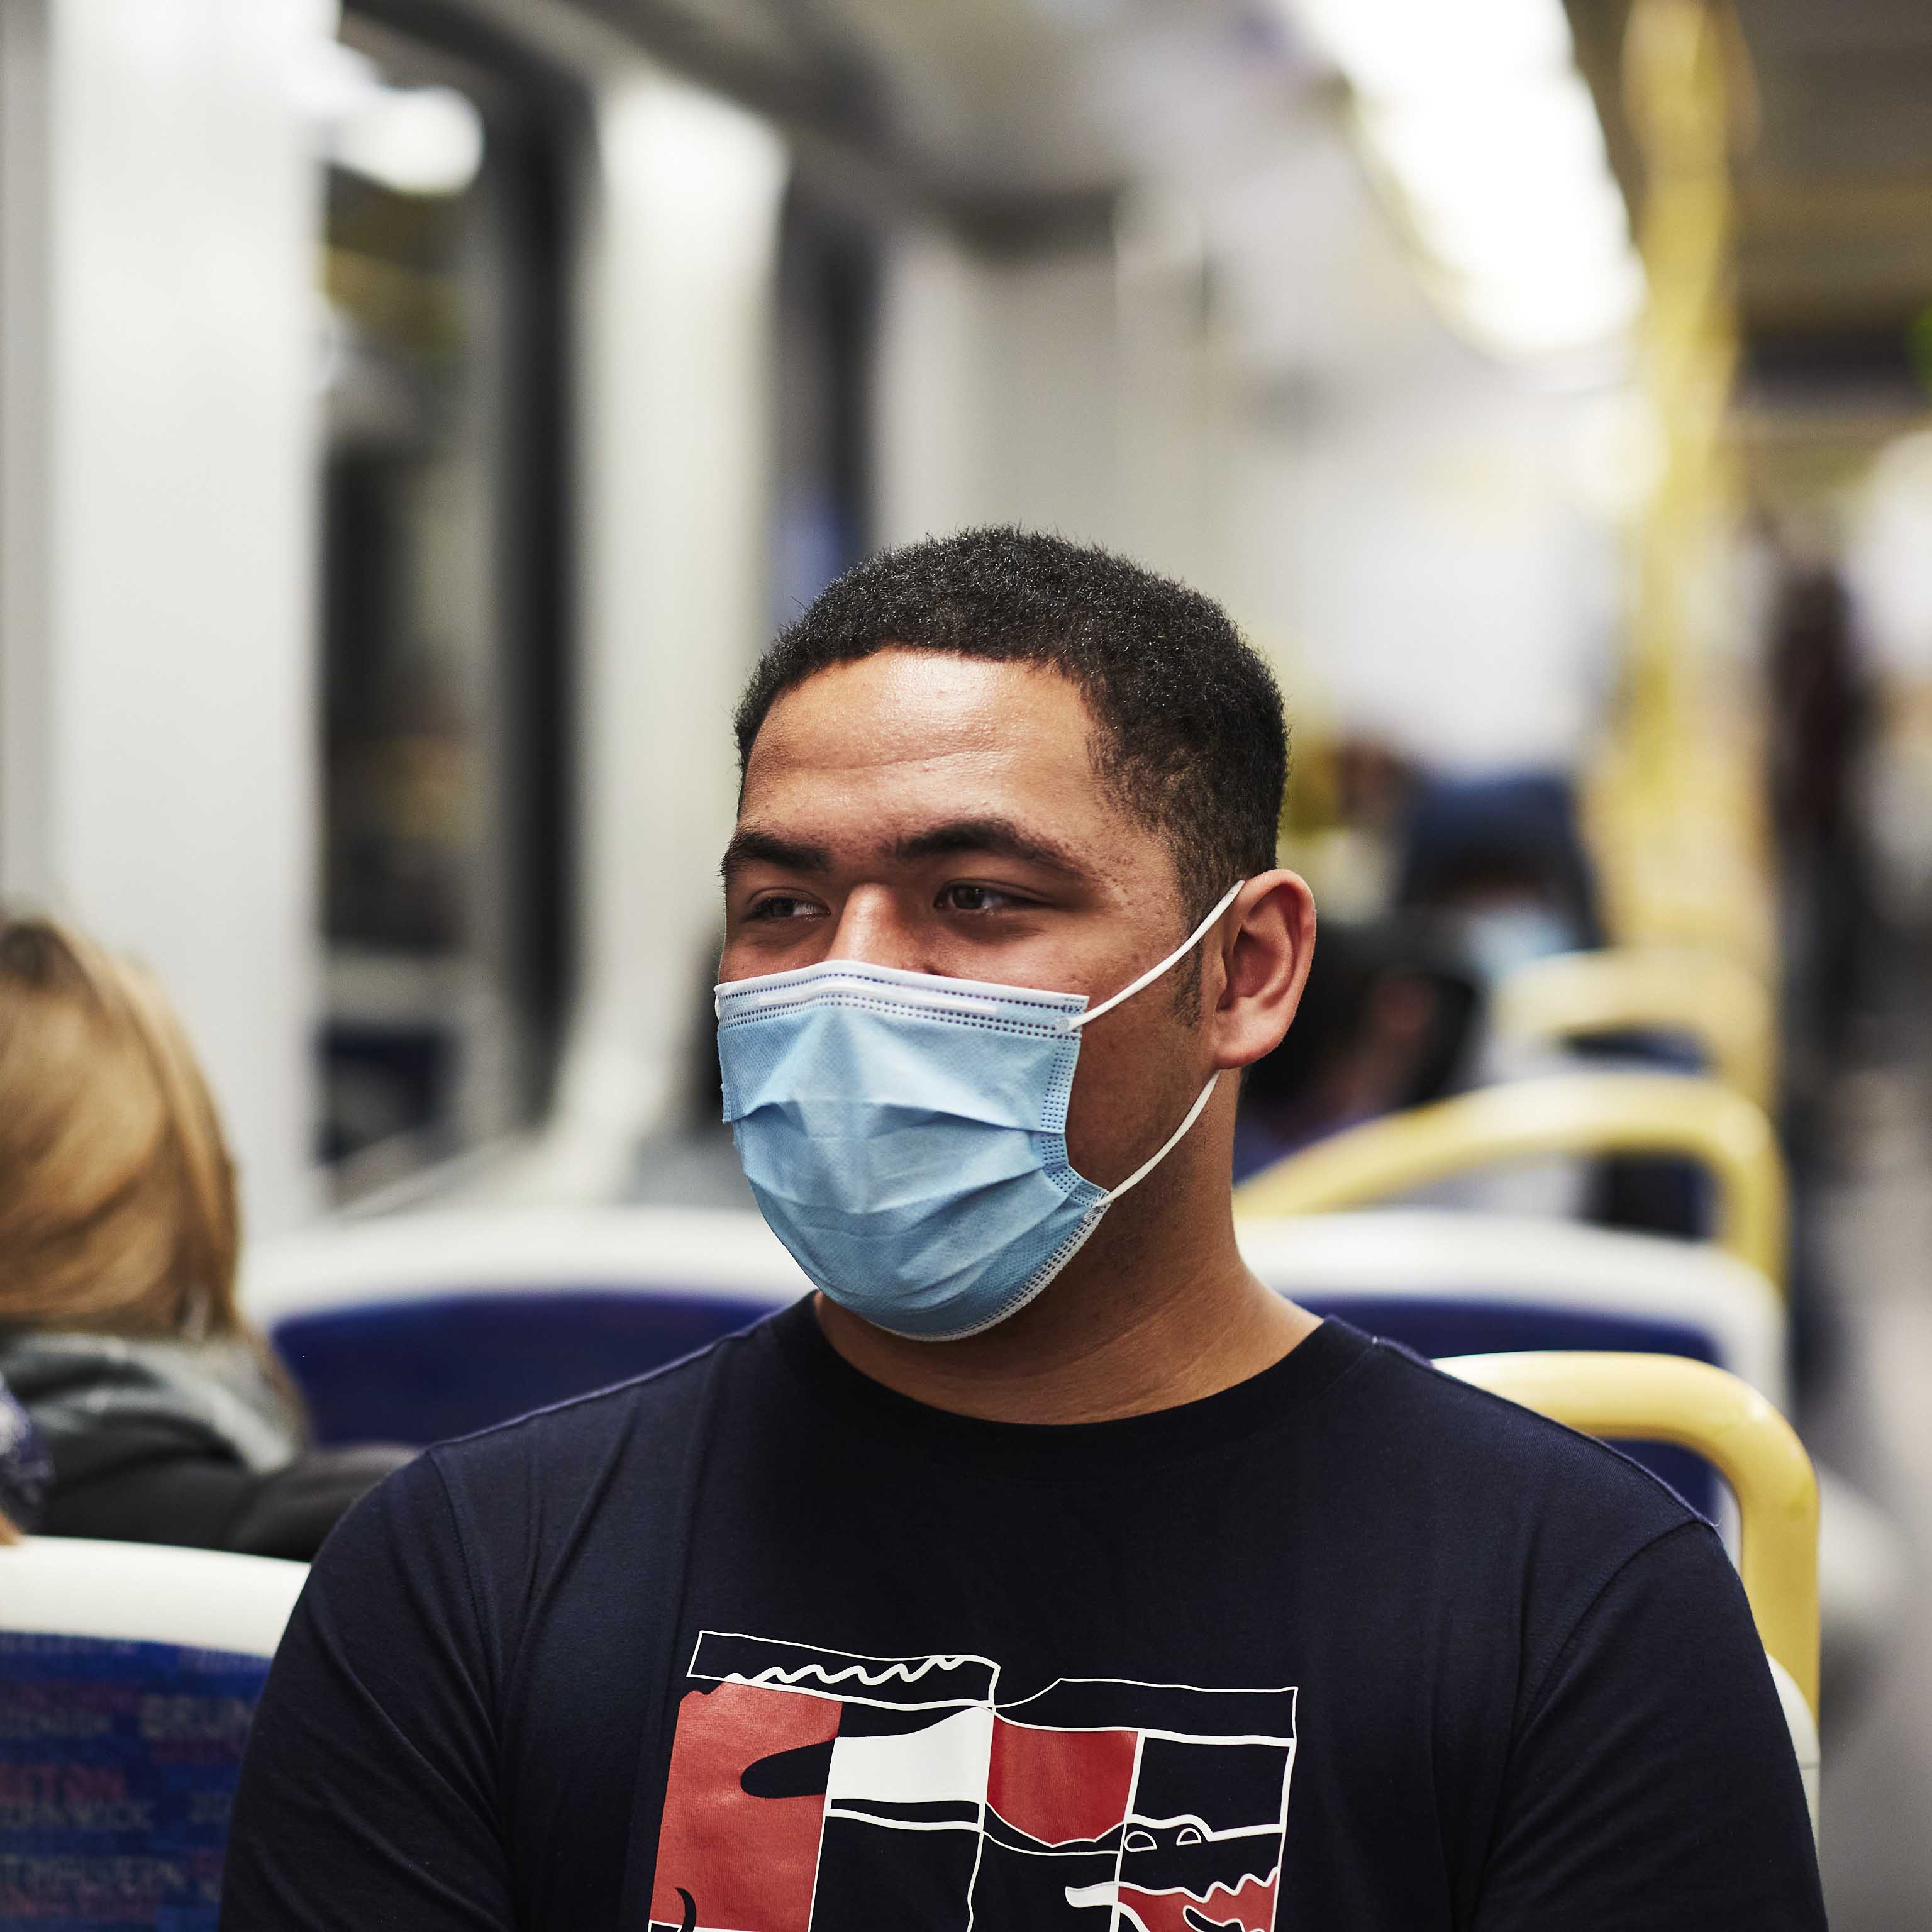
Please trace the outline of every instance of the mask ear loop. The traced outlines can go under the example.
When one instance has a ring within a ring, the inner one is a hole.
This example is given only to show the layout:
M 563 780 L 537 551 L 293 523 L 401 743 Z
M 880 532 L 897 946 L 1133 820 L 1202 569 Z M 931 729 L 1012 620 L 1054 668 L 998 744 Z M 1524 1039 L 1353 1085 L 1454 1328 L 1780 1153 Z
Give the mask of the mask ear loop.
M 1154 1171 L 1187 1133 L 1202 1113 L 1215 1090 L 1220 1076 L 1219 1071 L 1208 1081 L 1178 1128 L 1154 1155 L 1107 1194 L 1106 1201 L 1109 1204 L 1137 1185 Z
M 1153 983 L 1193 949 L 1230 907 L 1246 880 L 1238 880 L 1184 943 L 1172 953 L 1117 993 L 1094 1006 L 1071 1016 L 1062 1023 L 1064 1030 L 1073 1032 Z M 1198 1119 L 1214 1092 L 1220 1076 L 1218 1071 L 1207 1083 L 1176 1130 L 1150 1158 L 1107 1194 L 1106 1204 L 1111 1204 L 1150 1174 L 1185 1136 Z
M 1120 990 L 1097 1004 L 1064 1020 L 1062 1029 L 1072 1033 L 1127 1000 L 1162 976 L 1197 945 L 1230 906 L 1247 880 L 1238 880 L 1188 938 L 1169 955 Z

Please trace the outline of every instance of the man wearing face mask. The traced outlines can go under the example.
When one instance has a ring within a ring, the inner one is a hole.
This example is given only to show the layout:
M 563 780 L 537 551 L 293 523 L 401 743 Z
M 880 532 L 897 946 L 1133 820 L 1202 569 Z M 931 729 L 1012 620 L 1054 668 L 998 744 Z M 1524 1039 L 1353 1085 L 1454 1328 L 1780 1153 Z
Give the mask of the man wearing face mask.
M 429 1453 L 376 1492 L 324 1551 L 260 1707 L 230 1846 L 224 1926 L 775 1932 L 1286 1932 L 1287 1928 L 1820 1928 L 1824 1923 L 1798 1773 L 1741 1590 L 1711 1530 L 1622 1458 L 1268 1292 L 1236 1250 L 1228 1182 L 1237 1080 L 1291 1023 L 1315 936 L 1306 887 L 1274 862 L 1286 742 L 1274 683 L 1215 605 L 1119 560 L 1055 539 L 993 530 L 884 554 L 834 584 L 766 654 L 738 713 L 742 782 L 716 1003 L 724 1108 L 759 1205 L 820 1292 L 760 1328 L 661 1373 Z

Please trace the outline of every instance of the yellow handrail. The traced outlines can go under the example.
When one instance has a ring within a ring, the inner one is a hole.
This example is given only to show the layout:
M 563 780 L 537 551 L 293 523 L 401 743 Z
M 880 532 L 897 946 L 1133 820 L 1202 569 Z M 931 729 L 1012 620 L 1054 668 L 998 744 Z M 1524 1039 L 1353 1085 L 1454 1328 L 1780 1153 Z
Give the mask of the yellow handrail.
M 1374 1120 L 1337 1133 L 1262 1171 L 1234 1190 L 1236 1214 L 1248 1217 L 1340 1209 L 1394 1196 L 1479 1167 L 1516 1159 L 1550 1155 L 1638 1153 L 1691 1156 L 1706 1166 L 1718 1182 L 1718 1243 L 1781 1286 L 1784 1276 L 1786 1208 L 1783 1165 L 1771 1125 L 1762 1109 L 1723 1084 L 1700 1077 L 1630 1072 L 1565 1075 L 1501 1084 Z
M 1697 947 L 1625 946 L 1564 954 L 1530 962 L 1508 974 L 1496 991 L 1492 1014 L 1498 1029 L 1520 1038 L 1548 1041 L 1637 1029 L 1664 1030 L 1689 1036 L 1704 1050 L 1712 1075 L 1764 1108 L 1772 1104 L 1774 1081 L 1774 1013 L 1765 983 L 1732 959 Z
M 1648 1354 L 1532 1352 L 1445 1358 L 1438 1367 L 1592 1436 L 1677 1443 L 1706 1458 L 1718 1469 L 1736 1498 L 1741 1523 L 1738 1568 L 1766 1653 L 1789 1673 L 1816 1718 L 1819 1684 L 1818 1496 L 1814 1469 L 1798 1436 L 1771 1402 L 1736 1376 L 1688 1358 Z
M 1648 290 L 1635 370 L 1637 406 L 1654 434 L 1656 462 L 1632 529 L 1627 646 L 1609 734 L 1588 774 L 1586 816 L 1609 927 L 1624 942 L 1698 944 L 1726 952 L 1768 980 L 1776 977 L 1776 926 L 1769 868 L 1761 702 L 1741 656 L 1727 646 L 1725 602 L 1711 595 L 1745 520 L 1730 403 L 1740 346 L 1735 292 L 1735 154 L 1753 119 L 1748 59 L 1730 8 L 1700 0 L 1636 0 L 1623 35 L 1625 107 L 1646 182 L 1637 230 Z

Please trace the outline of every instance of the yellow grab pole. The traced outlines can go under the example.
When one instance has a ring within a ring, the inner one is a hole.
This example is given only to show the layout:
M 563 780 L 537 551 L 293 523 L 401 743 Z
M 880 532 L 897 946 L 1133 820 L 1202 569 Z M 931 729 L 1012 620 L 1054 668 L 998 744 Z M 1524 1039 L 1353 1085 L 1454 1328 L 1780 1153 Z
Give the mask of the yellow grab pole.
M 1786 1202 L 1782 1160 L 1769 1120 L 1759 1106 L 1714 1080 L 1666 1074 L 1604 1072 L 1559 1076 L 1502 1084 L 1364 1123 L 1322 1141 L 1252 1177 L 1234 1191 L 1237 1215 L 1258 1216 L 1330 1210 L 1373 1202 L 1498 1162 L 1555 1154 L 1645 1154 L 1689 1156 L 1706 1166 L 1718 1184 L 1718 1243 L 1781 1286 L 1786 1270 Z
M 1712 1076 L 1768 1110 L 1775 1096 L 1775 1021 L 1772 998 L 1762 982 L 1730 956 L 1700 948 L 1646 945 L 1562 954 L 1529 962 L 1506 975 L 1496 990 L 1492 1013 L 1498 1029 L 1520 1038 L 1552 1041 L 1624 1030 L 1648 1029 L 1688 1034 L 1705 1051 Z

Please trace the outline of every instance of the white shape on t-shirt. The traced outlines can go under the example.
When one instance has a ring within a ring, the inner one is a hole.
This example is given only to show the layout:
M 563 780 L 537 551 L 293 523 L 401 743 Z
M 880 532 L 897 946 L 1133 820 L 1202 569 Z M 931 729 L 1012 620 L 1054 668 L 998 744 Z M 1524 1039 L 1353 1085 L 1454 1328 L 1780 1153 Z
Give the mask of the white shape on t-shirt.
M 987 1786 L 994 1715 L 989 1705 L 962 1709 L 920 1730 L 896 1736 L 839 1736 L 834 1742 L 827 1784 L 828 1809 L 845 1802 L 878 1802 L 898 1804 L 953 1802 L 982 1804 Z

